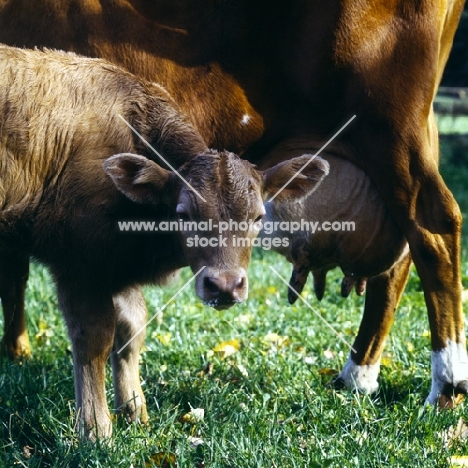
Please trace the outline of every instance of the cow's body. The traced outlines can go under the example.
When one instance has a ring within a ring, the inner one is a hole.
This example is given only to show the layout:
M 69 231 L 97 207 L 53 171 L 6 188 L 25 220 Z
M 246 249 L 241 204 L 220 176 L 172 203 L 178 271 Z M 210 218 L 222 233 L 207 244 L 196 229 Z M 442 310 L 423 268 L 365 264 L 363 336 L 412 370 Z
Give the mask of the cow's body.
M 46 46 L 74 50 L 89 56 L 103 56 L 148 79 L 155 80 L 165 85 L 210 145 L 242 152 L 251 161 L 268 165 L 281 141 L 313 133 L 325 141 L 339 126 L 356 113 L 357 118 L 340 138 L 344 157 L 352 160 L 368 174 L 408 243 L 424 289 L 432 336 L 433 384 L 429 400 L 433 404 L 439 395 L 447 396 L 468 391 L 468 372 L 459 270 L 461 217 L 457 204 L 438 173 L 437 163 L 438 143 L 432 105 L 463 5 L 463 0 L 387 0 L 334 0 L 325 2 L 297 0 L 272 4 L 263 0 L 232 2 L 208 0 L 195 4 L 186 0 L 119 0 L 115 2 L 78 0 L 59 1 L 1 0 L 0 5 L 0 41 L 20 46 Z M 379 351 L 407 278 L 407 261 L 368 286 L 364 316 L 368 331 L 359 334 L 355 346 L 354 365 L 364 370 L 378 359 Z M 316 141 L 311 138 L 308 153 L 317 148 Z
M 291 280 L 291 285 L 300 293 L 310 271 L 318 279 L 337 266 L 343 271 L 345 277 L 354 278 L 357 283 L 380 274 L 388 270 L 408 252 L 406 240 L 383 203 L 375 187 L 363 171 L 348 161 L 328 153 L 322 153 L 322 157 L 330 163 L 330 174 L 310 196 L 300 202 L 289 204 L 271 202 L 266 205 L 265 222 L 271 223 L 268 233 L 261 232 L 261 236 L 273 238 L 287 238 L 288 242 L 273 249 L 283 255 L 293 264 L 295 281 Z M 316 295 L 321 299 L 324 291 L 324 285 L 317 285 Z M 280 222 L 286 222 L 290 229 L 283 230 Z M 304 228 L 297 228 L 303 222 Z M 290 225 L 295 222 L 300 224 L 295 226 Z
M 229 307 L 247 297 L 246 271 L 251 249 L 214 247 L 201 250 L 187 248 L 186 237 L 194 234 L 185 228 L 180 232 L 125 232 L 119 230 L 119 222 L 135 220 L 152 221 L 176 221 L 179 216 L 191 221 L 219 220 L 220 216 L 243 221 L 264 215 L 263 198 L 305 163 L 302 157 L 264 175 L 232 153 L 209 151 L 201 137 L 184 118 L 167 92 L 158 85 L 147 83 L 103 60 L 86 58 L 63 52 L 22 50 L 0 45 L 0 229 L 1 296 L 5 315 L 6 343 L 22 310 L 14 308 L 23 294 L 27 278 L 29 255 L 49 266 L 56 283 L 59 300 L 73 346 L 77 406 L 86 436 L 106 436 L 112 433 L 104 386 L 106 361 L 110 353 L 113 367 L 116 410 L 131 419 L 147 420 L 144 398 L 139 381 L 138 360 L 147 313 L 141 290 L 141 284 L 164 282 L 183 266 L 190 265 L 197 274 L 196 291 L 205 302 L 217 308 Z M 158 157 L 137 138 L 124 120 L 171 162 L 185 160 L 178 172 L 190 185 L 154 162 Z M 319 161 L 298 183 L 301 195 L 327 172 L 327 164 Z M 27 347 L 26 334 L 20 334 L 20 344 Z M 243 235 L 252 239 L 258 232 L 250 231 Z M 206 199 L 198 199 L 194 191 Z

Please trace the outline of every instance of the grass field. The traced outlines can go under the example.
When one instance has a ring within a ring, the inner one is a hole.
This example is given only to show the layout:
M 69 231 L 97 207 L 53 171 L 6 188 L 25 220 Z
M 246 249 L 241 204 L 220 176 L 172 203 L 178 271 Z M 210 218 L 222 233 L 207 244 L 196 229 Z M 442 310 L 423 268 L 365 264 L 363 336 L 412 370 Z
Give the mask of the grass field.
M 291 268 L 280 256 L 256 251 L 249 272 L 251 292 L 246 304 L 221 312 L 201 306 L 190 287 L 166 310 L 161 324 L 152 323 L 147 333 L 147 344 L 141 358 L 141 370 L 151 423 L 147 428 L 136 425 L 115 428 L 112 446 L 78 444 L 73 428 L 75 420 L 71 351 L 52 286 L 45 270 L 40 266 L 33 267 L 27 300 L 29 329 L 33 347 L 33 358 L 19 365 L 4 361 L 0 368 L 0 467 L 192 467 L 196 468 L 313 467 L 447 467 L 459 463 L 468 450 L 463 437 L 453 437 L 453 429 L 463 416 L 468 418 L 468 404 L 463 404 L 453 411 L 438 413 L 422 406 L 430 388 L 430 340 L 423 296 L 417 274 L 412 273 L 385 350 L 378 395 L 366 396 L 330 389 L 330 383 L 346 360 L 348 348 L 313 312 L 302 305 L 287 306 L 285 286 L 268 269 L 269 264 L 288 277 Z M 329 277 L 326 297 L 319 304 L 308 287 L 308 299 L 318 313 L 351 342 L 359 325 L 363 300 L 354 294 L 346 300 L 338 296 L 341 275 L 334 273 Z M 468 216 L 468 165 L 463 161 L 457 167 L 443 163 L 442 169 L 464 212 Z M 186 270 L 178 282 L 165 289 L 148 289 L 146 294 L 150 315 L 168 300 L 192 274 Z M 468 288 L 468 259 L 465 235 L 462 266 L 464 287 Z M 110 406 L 113 398 L 109 374 L 108 397 Z

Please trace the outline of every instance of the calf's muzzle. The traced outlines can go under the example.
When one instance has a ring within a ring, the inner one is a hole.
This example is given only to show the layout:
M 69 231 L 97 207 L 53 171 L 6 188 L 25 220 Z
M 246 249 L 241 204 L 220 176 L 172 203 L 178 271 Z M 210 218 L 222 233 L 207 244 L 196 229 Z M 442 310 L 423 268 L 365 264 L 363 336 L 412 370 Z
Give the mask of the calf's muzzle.
M 248 279 L 245 270 L 239 269 L 238 271 L 222 273 L 219 273 L 212 270 L 203 276 L 201 283 L 201 297 L 206 304 L 218 310 L 228 309 L 237 303 L 242 302 L 247 299 L 248 293 Z

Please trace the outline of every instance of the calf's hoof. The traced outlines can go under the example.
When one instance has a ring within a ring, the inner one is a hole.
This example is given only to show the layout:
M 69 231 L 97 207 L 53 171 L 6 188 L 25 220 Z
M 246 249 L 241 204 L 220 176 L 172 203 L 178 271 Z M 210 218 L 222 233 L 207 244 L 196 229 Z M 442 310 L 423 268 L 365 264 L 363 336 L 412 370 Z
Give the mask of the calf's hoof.
M 4 337 L 1 342 L 0 349 L 0 359 L 5 357 L 13 361 L 18 361 L 29 358 L 31 355 L 31 349 L 29 339 L 27 333 L 24 333 L 14 340 L 7 339 L 7 337 Z
M 142 401 L 140 397 L 136 397 L 134 402 L 133 399 L 118 408 L 116 416 L 119 423 L 130 423 L 137 422 L 144 425 L 148 424 L 148 416 L 146 406 L 146 402 Z
M 109 417 L 103 420 L 98 421 L 88 422 L 81 421 L 80 425 L 79 434 L 81 442 L 89 442 L 94 443 L 98 441 L 98 439 L 100 443 L 108 443 L 111 439 L 113 430 L 112 427 L 112 420 L 109 414 Z

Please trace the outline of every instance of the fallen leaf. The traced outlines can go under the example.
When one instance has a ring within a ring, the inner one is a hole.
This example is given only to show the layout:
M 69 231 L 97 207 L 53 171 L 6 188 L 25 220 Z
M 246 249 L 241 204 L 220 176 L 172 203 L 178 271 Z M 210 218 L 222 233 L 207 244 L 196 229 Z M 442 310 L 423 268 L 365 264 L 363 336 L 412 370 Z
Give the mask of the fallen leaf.
M 192 424 L 196 424 L 200 422 L 204 419 L 204 409 L 202 408 L 192 408 L 191 411 L 183 415 L 180 422 Z
M 159 452 L 155 454 L 154 453 L 146 463 L 146 468 L 152 468 L 153 464 L 160 468 L 173 468 L 177 467 L 176 457 L 173 453 Z
M 163 334 L 157 334 L 157 338 L 163 346 L 168 346 L 171 340 L 171 335 L 170 333 L 167 333 Z
M 324 376 L 331 376 L 335 375 L 339 373 L 340 372 L 335 369 L 331 368 L 323 368 L 318 371 L 318 373 L 319 375 Z
M 304 358 L 304 362 L 309 365 L 312 365 L 316 363 L 317 361 L 317 357 L 313 356 L 305 356 Z
M 468 440 L 468 426 L 466 422 L 460 417 L 456 426 L 450 426 L 447 431 L 443 431 L 442 437 L 447 447 L 451 447 L 457 442 L 462 442 Z
M 391 354 L 389 353 L 384 353 L 382 356 L 381 360 L 380 362 L 382 366 L 389 367 L 391 366 L 392 360 L 393 359 Z
M 328 350 L 325 350 L 323 354 L 326 359 L 334 359 L 335 355 L 330 349 L 326 349 Z
M 199 446 L 204 444 L 204 440 L 200 438 L 196 437 L 189 436 L 187 440 L 192 448 L 195 448 Z
M 241 364 L 237 364 L 237 368 L 242 375 L 247 378 L 249 375 L 247 369 Z
M 49 345 L 50 343 L 50 339 L 54 334 L 53 329 L 49 327 L 47 323 L 41 318 L 40 319 L 38 325 L 38 331 L 36 335 L 35 334 L 36 341 L 39 346 Z
M 208 362 L 204 368 L 196 374 L 199 378 L 203 378 L 206 376 L 211 376 L 213 373 L 214 366 L 213 363 L 209 362 Z
M 278 349 L 282 349 L 282 348 L 287 346 L 291 343 L 288 336 L 282 336 L 275 333 L 269 333 L 265 335 L 263 339 L 265 342 Z
M 240 347 L 240 342 L 238 339 L 234 339 L 222 343 L 216 346 L 212 351 L 216 353 L 221 359 L 225 359 L 226 357 L 230 356 L 239 351 Z
M 237 322 L 241 324 L 248 325 L 252 321 L 253 317 L 253 315 L 249 313 L 245 314 L 242 314 L 236 317 L 235 320 Z
M 450 468 L 461 467 L 468 467 L 468 456 L 452 456 L 450 459 Z

